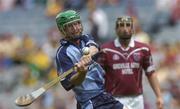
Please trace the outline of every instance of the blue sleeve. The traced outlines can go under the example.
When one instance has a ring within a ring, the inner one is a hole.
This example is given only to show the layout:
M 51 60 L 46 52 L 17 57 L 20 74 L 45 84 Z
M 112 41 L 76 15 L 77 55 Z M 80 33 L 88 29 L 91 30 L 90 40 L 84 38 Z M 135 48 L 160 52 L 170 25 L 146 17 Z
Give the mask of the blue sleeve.
M 74 66 L 73 63 L 70 58 L 66 55 L 65 51 L 61 50 L 61 52 L 57 52 L 56 57 L 56 61 L 57 67 L 58 75 L 60 75 L 68 70 Z M 70 75 L 66 76 L 67 77 L 62 80 L 61 81 L 62 86 L 68 91 L 69 90 L 73 88 L 75 86 L 70 82 L 70 78 L 77 72 L 72 72 Z M 60 51 L 59 49 L 58 51 Z
M 98 48 L 99 49 L 100 48 L 98 44 L 94 41 L 94 39 L 92 35 L 86 34 L 88 35 L 83 35 L 82 40 L 85 42 L 86 46 L 87 47 L 94 46 Z

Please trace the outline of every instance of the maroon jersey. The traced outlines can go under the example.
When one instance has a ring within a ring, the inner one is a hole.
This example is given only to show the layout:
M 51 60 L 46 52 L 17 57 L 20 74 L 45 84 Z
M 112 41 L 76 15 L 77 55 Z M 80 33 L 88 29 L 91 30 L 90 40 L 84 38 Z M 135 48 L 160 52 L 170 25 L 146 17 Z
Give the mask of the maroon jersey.
M 153 73 L 155 69 L 152 60 L 151 52 L 149 47 L 146 44 L 135 41 L 132 38 L 127 49 L 122 48 L 121 44 L 119 43 L 118 39 L 114 39 L 116 40 L 103 44 L 101 48 L 106 52 L 102 54 L 102 55 L 98 60 L 99 62 L 105 70 L 106 71 L 105 80 L 106 78 L 105 84 L 106 90 L 114 95 L 122 96 L 131 95 L 141 94 L 142 92 L 142 75 L 143 71 L 145 72 L 146 76 L 150 76 Z

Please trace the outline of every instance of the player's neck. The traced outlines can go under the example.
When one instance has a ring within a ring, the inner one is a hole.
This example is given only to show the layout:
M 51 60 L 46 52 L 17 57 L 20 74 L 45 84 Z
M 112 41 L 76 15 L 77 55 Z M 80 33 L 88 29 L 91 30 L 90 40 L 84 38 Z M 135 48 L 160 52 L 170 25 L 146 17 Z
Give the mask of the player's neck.
M 80 40 L 70 40 L 70 42 L 78 46 L 80 46 Z
M 127 48 L 129 44 L 131 39 L 119 39 L 119 41 L 121 45 L 123 48 Z

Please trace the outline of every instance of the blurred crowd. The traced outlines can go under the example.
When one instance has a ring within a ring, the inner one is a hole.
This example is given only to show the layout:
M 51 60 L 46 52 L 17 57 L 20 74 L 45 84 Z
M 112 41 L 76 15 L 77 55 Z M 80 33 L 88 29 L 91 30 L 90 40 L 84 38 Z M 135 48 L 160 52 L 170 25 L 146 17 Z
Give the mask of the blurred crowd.
M 57 15 L 55 14 L 61 10 L 65 9 L 69 9 L 71 8 L 77 10 L 82 10 L 90 0 L 0 0 L 0 11 L 7 11 L 12 9 L 17 6 L 20 6 L 26 9 L 33 9 L 37 4 L 40 5 L 38 4 L 46 5 L 46 7 L 48 15 Z M 97 5 L 116 5 L 122 0 L 94 0 Z
M 59 41 L 62 37 L 55 25 L 47 30 L 47 41 L 40 44 L 27 32 L 24 32 L 21 37 L 15 36 L 17 35 L 9 32 L 0 33 L 0 109 L 16 109 L 17 107 L 13 104 L 13 100 L 18 96 L 25 94 L 34 90 L 56 77 L 57 77 L 56 70 L 55 59 L 55 54 L 57 49 L 59 45 Z M 140 21 L 138 17 L 139 13 L 133 7 L 133 0 L 127 0 L 128 2 L 127 8 L 128 10 L 126 14 L 130 15 L 134 17 L 135 29 L 135 33 L 134 38 L 139 41 L 144 42 L 150 45 L 152 49 L 153 58 L 157 69 L 158 76 L 161 86 L 165 103 L 165 109 L 180 109 L 180 39 L 172 43 L 167 42 L 158 43 L 154 40 L 153 35 L 164 28 L 160 28 L 167 26 L 173 27 L 180 24 L 179 22 L 180 18 L 180 0 L 155 0 L 157 12 L 152 22 L 155 22 L 150 25 L 148 31 L 144 31 Z M 117 6 L 126 1 L 126 0 L 0 0 L 0 12 L 5 13 L 17 6 L 24 8 L 22 9 L 33 10 L 37 6 L 43 5 L 45 7 L 46 17 L 50 18 L 54 18 L 56 14 L 60 11 L 67 9 L 75 9 L 80 11 L 84 9 L 88 9 L 88 31 L 93 35 L 95 40 L 100 44 L 113 38 L 108 36 L 109 25 L 108 16 L 109 13 L 107 13 L 100 7 Z M 76 102 L 74 96 L 72 92 L 67 92 L 58 84 L 47 92 L 31 105 L 23 109 L 75 109 Z M 145 109 L 151 109 L 151 103 L 145 100 Z

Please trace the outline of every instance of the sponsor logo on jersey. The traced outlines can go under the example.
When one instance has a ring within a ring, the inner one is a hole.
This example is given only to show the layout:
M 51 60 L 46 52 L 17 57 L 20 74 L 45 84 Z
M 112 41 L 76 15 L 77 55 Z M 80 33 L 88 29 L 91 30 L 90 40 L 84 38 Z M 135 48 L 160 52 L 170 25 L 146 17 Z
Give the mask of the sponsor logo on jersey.
M 140 61 L 140 53 L 135 53 L 134 52 L 133 57 L 136 62 Z
M 139 68 L 140 66 L 140 64 L 138 63 L 133 62 L 131 63 L 119 63 L 113 64 L 113 68 L 114 70 L 118 69 L 122 69 L 135 68 Z
M 119 60 L 121 58 L 116 54 L 113 55 L 113 60 Z

